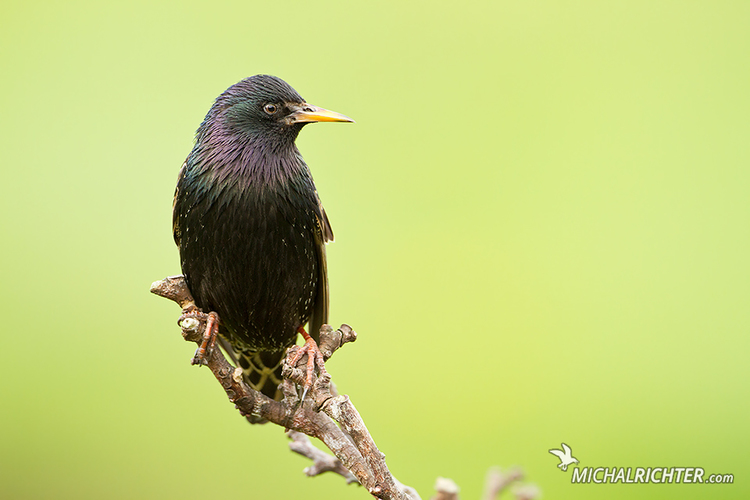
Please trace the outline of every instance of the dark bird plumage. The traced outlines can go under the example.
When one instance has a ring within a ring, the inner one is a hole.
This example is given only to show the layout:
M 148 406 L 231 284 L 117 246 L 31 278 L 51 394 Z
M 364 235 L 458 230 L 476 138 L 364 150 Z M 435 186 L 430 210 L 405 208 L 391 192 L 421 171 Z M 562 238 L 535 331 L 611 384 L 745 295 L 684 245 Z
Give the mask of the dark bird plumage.
M 174 199 L 173 220 L 174 237 L 180 252 L 182 271 L 197 306 L 205 312 L 214 311 L 219 314 L 222 343 L 245 371 L 246 381 L 273 398 L 280 378 L 280 361 L 286 349 L 295 342 L 298 329 L 309 322 L 309 330 L 315 339 L 328 314 L 328 286 L 324 243 L 333 239 L 333 232 L 316 190 L 311 173 L 294 143 L 298 134 L 306 123 L 321 121 L 353 121 L 343 115 L 307 104 L 295 90 L 281 79 L 267 75 L 256 75 L 231 86 L 217 98 L 197 131 L 195 145 L 180 171 Z

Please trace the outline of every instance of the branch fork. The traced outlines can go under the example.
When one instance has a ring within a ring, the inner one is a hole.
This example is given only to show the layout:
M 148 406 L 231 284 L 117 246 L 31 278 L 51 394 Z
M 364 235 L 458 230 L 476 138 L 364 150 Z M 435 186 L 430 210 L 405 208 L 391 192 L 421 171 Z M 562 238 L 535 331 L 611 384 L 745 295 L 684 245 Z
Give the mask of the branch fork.
M 171 276 L 151 284 L 151 292 L 175 302 L 183 309 L 178 321 L 184 340 L 198 344 L 202 363 L 208 367 L 240 414 L 252 421 L 262 419 L 285 428 L 291 450 L 310 459 L 314 463 L 303 470 L 306 475 L 314 476 L 327 472 L 333 472 L 343 477 L 348 484 L 359 483 L 374 497 L 386 500 L 421 500 L 416 490 L 399 482 L 387 467 L 384 454 L 378 449 L 363 420 L 347 395 L 339 395 L 329 373 L 323 370 L 315 377 L 309 395 L 301 401 L 296 387 L 305 385 L 307 373 L 306 368 L 309 350 L 298 357 L 299 345 L 290 347 L 283 362 L 281 391 L 284 397 L 279 401 L 271 399 L 244 383 L 242 370 L 231 365 L 220 349 L 206 342 L 206 327 L 212 327 L 212 313 L 201 312 L 197 307 L 188 289 L 183 276 Z M 344 344 L 356 341 L 357 333 L 349 326 L 345 324 L 335 330 L 328 324 L 321 328 L 318 347 L 326 362 Z M 513 482 L 523 477 L 518 469 L 502 474 L 494 469 L 488 474 L 484 500 L 495 499 Z M 437 494 L 433 499 L 458 500 L 458 487 L 449 479 L 439 478 L 435 487 Z M 530 485 L 514 492 L 517 499 L 532 500 L 540 495 L 537 487 Z M 321 440 L 334 455 L 329 454 L 315 447 L 308 436 Z
M 416 491 L 397 482 L 387 467 L 384 454 L 380 452 L 355 407 L 347 396 L 337 394 L 330 375 L 324 372 L 314 380 L 309 397 L 300 404 L 295 385 L 304 385 L 306 373 L 307 353 L 298 358 L 296 367 L 289 364 L 294 359 L 299 346 L 291 346 L 283 363 L 282 401 L 275 401 L 249 387 L 219 349 L 208 349 L 205 354 L 205 363 L 222 386 L 228 397 L 243 416 L 261 418 L 285 428 L 292 439 L 290 446 L 296 452 L 312 459 L 314 464 L 305 470 L 309 476 L 331 471 L 342 475 L 348 483 L 357 482 L 364 486 L 373 496 L 383 499 L 414 500 L 419 499 Z M 180 321 L 184 339 L 199 344 L 203 343 L 208 314 L 199 313 L 182 276 L 172 276 L 152 284 L 150 292 L 177 302 L 184 309 Z M 325 324 L 320 333 L 319 349 L 326 361 L 344 344 L 357 340 L 356 332 L 346 324 L 336 330 Z M 335 458 L 315 448 L 303 435 L 318 438 L 333 452 Z

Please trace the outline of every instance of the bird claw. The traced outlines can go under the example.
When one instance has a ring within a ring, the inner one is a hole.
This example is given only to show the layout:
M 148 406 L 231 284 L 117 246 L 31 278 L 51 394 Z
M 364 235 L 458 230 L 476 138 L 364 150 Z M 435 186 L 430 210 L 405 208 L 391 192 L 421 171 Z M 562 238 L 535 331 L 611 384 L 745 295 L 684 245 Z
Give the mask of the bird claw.
M 314 373 L 317 365 L 319 374 L 327 373 L 325 367 L 323 355 L 314 339 L 301 327 L 298 331 L 303 335 L 306 343 L 297 350 L 290 362 L 290 366 L 294 367 L 305 354 L 308 356 L 306 364 L 306 375 L 303 387 L 303 392 L 301 397 L 300 404 L 304 402 L 306 396 L 312 386 Z
M 219 318 L 217 312 L 211 312 L 207 314 L 200 311 L 196 308 L 185 311 L 178 320 L 178 324 L 184 328 L 186 327 L 185 320 L 194 319 L 200 322 L 205 322 L 206 325 L 203 334 L 201 342 L 191 361 L 191 365 L 207 365 L 211 353 L 215 346 L 218 334 Z

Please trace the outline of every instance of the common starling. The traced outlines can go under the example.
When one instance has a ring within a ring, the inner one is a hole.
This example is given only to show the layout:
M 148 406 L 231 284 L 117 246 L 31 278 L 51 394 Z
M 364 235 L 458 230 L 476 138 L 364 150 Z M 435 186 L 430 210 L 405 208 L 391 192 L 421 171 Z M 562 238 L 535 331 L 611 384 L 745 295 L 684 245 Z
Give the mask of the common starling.
M 332 230 L 317 193 L 311 173 L 295 144 L 296 136 L 306 124 L 314 122 L 354 122 L 347 116 L 308 104 L 289 84 L 274 76 L 256 75 L 232 85 L 216 99 L 196 133 L 195 145 L 180 170 L 173 206 L 173 235 L 180 252 L 182 272 L 197 307 L 208 313 L 207 335 L 192 362 L 202 363 L 207 350 L 215 344 L 217 332 L 220 343 L 243 369 L 247 383 L 270 397 L 280 398 L 277 388 L 281 378 L 281 361 L 287 348 L 294 344 L 299 332 L 306 340 L 302 351 L 308 354 L 308 387 L 312 378 L 315 359 L 322 367 L 322 358 L 315 342 L 321 326 L 327 322 L 329 298 L 324 243 L 334 240 Z M 303 329 L 308 322 L 311 336 Z

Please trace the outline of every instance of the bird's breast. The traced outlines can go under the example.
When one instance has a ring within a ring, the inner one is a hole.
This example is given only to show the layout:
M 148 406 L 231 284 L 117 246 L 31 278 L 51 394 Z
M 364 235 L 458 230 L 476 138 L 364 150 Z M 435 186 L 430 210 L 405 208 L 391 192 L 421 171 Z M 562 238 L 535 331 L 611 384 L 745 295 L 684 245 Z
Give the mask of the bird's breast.
M 256 350 L 281 350 L 291 344 L 296 336 L 296 329 L 308 319 L 312 310 L 318 278 L 319 259 L 315 241 L 316 222 L 314 204 L 314 187 L 310 193 L 291 182 L 254 182 L 250 179 L 217 176 L 202 185 L 184 186 L 182 199 L 176 201 L 181 232 L 180 248 L 182 268 L 197 305 L 203 309 L 216 311 L 231 340 Z

